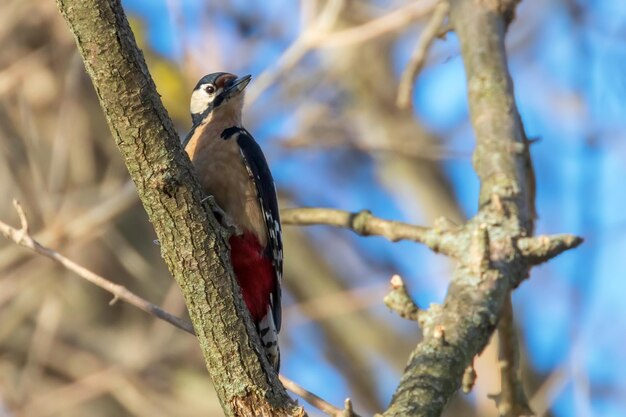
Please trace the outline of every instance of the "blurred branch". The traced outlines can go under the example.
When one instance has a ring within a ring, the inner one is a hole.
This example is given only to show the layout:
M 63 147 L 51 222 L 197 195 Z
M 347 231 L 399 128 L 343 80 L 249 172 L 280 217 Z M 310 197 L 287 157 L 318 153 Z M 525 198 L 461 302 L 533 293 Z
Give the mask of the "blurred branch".
M 410 350 L 412 343 L 402 331 L 389 325 L 387 321 L 369 309 L 363 308 L 358 312 L 354 311 L 362 302 L 363 292 L 353 288 L 342 279 L 336 264 L 329 263 L 324 254 L 301 228 L 289 227 L 284 230 L 283 237 L 284 247 L 288 248 L 290 256 L 286 257 L 284 276 L 291 277 L 285 281 L 289 294 L 298 302 L 286 308 L 293 314 L 286 314 L 287 323 L 291 328 L 301 315 L 305 316 L 304 320 L 318 320 L 316 326 L 319 330 L 318 338 L 325 341 L 323 353 L 346 380 L 350 395 L 368 415 L 383 408 L 377 394 L 380 388 L 378 374 L 380 364 L 387 363 L 395 371 L 401 371 L 404 365 L 398 356 L 398 352 L 405 352 Z M 380 302 L 386 291 L 388 285 L 380 285 L 376 305 L 380 306 Z M 369 303 L 374 306 L 374 291 L 369 291 L 367 297 Z M 300 337 L 300 332 L 294 331 L 295 337 Z M 373 363 L 371 357 L 376 357 L 377 361 Z M 387 342 L 393 340 L 393 345 Z
M 564 358 L 559 366 L 551 372 L 534 394 L 532 396 L 530 400 L 531 408 L 536 414 L 537 417 L 542 417 L 547 415 L 551 415 L 549 411 L 558 397 L 567 386 L 569 384 L 571 377 L 571 363 L 569 358 Z
M 519 358 L 518 343 L 513 318 L 513 311 L 510 295 L 505 302 L 498 326 L 498 331 L 500 350 L 501 393 L 489 396 L 496 402 L 496 406 L 501 417 L 521 417 L 534 415 L 533 411 L 530 409 L 527 398 L 522 385 L 519 368 Z
M 405 109 L 410 107 L 412 100 L 413 90 L 416 79 L 426 60 L 427 54 L 433 41 L 438 35 L 449 10 L 449 5 L 447 0 L 440 0 L 427 24 L 420 35 L 419 39 L 403 74 L 398 89 L 397 106 Z
M 111 305 L 120 299 L 190 334 L 195 336 L 192 323 L 171 314 L 157 306 L 131 292 L 123 286 L 116 284 L 76 263 L 55 251 L 42 245 L 31 236 L 28 222 L 22 207 L 15 199 L 13 202 L 21 224 L 21 228 L 17 229 L 5 223 L 0 220 L 0 234 L 17 244 L 49 258 L 57 262 L 80 277 L 114 295 L 110 303 Z M 305 389 L 283 375 L 279 375 L 280 380 L 286 388 L 304 399 L 313 406 L 334 417 L 359 417 L 349 408 L 342 410 L 332 405 L 321 398 Z
M 450 255 L 455 254 L 451 249 L 454 242 L 455 234 L 444 219 L 441 223 L 445 227 L 426 228 L 395 221 L 385 220 L 374 216 L 367 210 L 353 213 L 340 210 L 321 208 L 298 208 L 296 209 L 286 209 L 281 212 L 282 222 L 287 225 L 329 225 L 348 229 L 362 236 L 382 236 L 393 242 L 404 240 L 409 240 L 422 243 L 436 252 L 440 252 Z
M 354 140 L 350 140 L 344 136 L 340 138 L 301 137 L 280 141 L 280 146 L 286 149 L 318 149 L 322 150 L 331 149 L 343 149 L 370 154 L 374 156 L 378 154 L 384 154 L 395 157 L 409 157 L 419 160 L 428 160 L 437 161 L 449 159 L 470 159 L 469 152 L 457 151 L 452 149 L 448 149 L 438 144 L 421 144 L 413 142 L 391 143 L 364 143 Z M 319 120 L 315 122 L 319 125 Z
M 302 416 L 306 413 L 287 394 L 263 352 L 259 337 L 252 324 L 244 304 L 230 265 L 227 243 L 214 216 L 201 202 L 203 195 L 188 157 L 184 153 L 171 121 L 162 104 L 119 0 L 57 0 L 57 4 L 74 36 L 88 73 L 91 78 L 113 135 L 160 242 L 162 255 L 170 271 L 182 290 L 204 358 L 225 414 L 229 416 L 250 415 Z
M 437 0 L 422 0 L 409 4 L 386 15 L 372 20 L 364 24 L 339 31 L 332 30 L 340 14 L 346 6 L 346 0 L 330 0 L 325 3 L 325 7 L 314 22 L 301 33 L 298 37 L 278 59 L 276 65 L 262 73 L 247 94 L 247 106 L 252 103 L 268 88 L 272 85 L 286 72 L 293 67 L 310 51 L 322 47 L 337 47 L 346 46 L 367 41 L 395 30 L 401 29 L 432 11 L 436 4 Z
M 335 32 L 315 34 L 310 41 L 311 44 L 318 47 L 343 47 L 364 42 L 402 28 L 421 18 L 432 11 L 435 7 L 437 0 L 422 0 L 409 3 L 407 6 L 398 9 L 383 16 L 354 27 Z
M 37 253 L 52 259 L 71 271 L 95 285 L 115 295 L 111 303 L 112 305 L 118 298 L 177 327 L 193 335 L 194 333 L 192 324 L 163 310 L 156 305 L 151 303 L 129 291 L 124 286 L 116 284 L 98 275 L 49 248 L 43 246 L 31 236 L 27 219 L 20 204 L 15 199 L 13 202 L 19 217 L 21 225 L 21 229 L 13 228 L 0 220 L 0 233 L 17 244 L 27 248 Z
M 89 209 L 83 209 L 78 213 L 71 213 L 71 217 L 67 220 L 62 216 L 57 216 L 55 223 L 46 226 L 44 230 L 37 232 L 34 238 L 44 245 L 52 245 L 64 239 L 75 241 L 91 233 L 105 231 L 108 224 L 119 215 L 125 212 L 138 201 L 136 190 L 133 182 L 129 181 L 120 187 L 117 187 L 118 191 L 107 198 L 98 202 Z M 0 250 L 0 269 L 6 268 L 13 263 L 19 260 L 24 252 L 13 250 L 17 247 L 11 246 Z
M 360 417 L 352 410 L 352 404 L 350 399 L 345 399 L 345 408 L 342 410 L 332 405 L 316 395 L 308 391 L 281 375 L 281 381 L 286 388 L 297 395 L 298 395 L 310 404 L 330 416 L 335 417 Z
M 348 126 L 364 149 L 368 148 L 397 150 L 399 152 L 388 152 L 373 154 L 377 179 L 399 201 L 407 201 L 420 206 L 420 216 L 431 222 L 442 216 L 456 222 L 462 221 L 465 217 L 457 202 L 451 185 L 438 161 L 432 161 L 432 155 L 437 154 L 442 147 L 440 139 L 428 133 L 413 113 L 407 110 L 399 111 L 396 105 L 398 84 L 392 52 L 396 43 L 391 36 L 381 36 L 369 42 L 366 49 L 357 43 L 343 48 L 323 48 L 323 55 L 330 66 L 329 76 L 333 81 L 332 87 L 349 105 L 344 107 L 341 116 L 345 118 L 339 121 L 344 128 Z M 363 7 L 362 2 L 350 2 L 337 24 L 338 32 L 361 26 L 371 20 L 371 13 Z M 411 211 L 409 216 L 416 216 Z
M 285 73 L 296 65 L 314 46 L 310 41 L 312 38 L 328 31 L 333 27 L 337 18 L 346 4 L 346 0 L 328 0 L 319 15 L 310 26 L 306 27 L 302 33 L 295 40 L 282 54 L 276 61 L 276 64 L 259 75 L 255 83 L 250 87 L 246 97 L 246 102 L 248 106 L 255 101 L 263 92 L 277 81 Z

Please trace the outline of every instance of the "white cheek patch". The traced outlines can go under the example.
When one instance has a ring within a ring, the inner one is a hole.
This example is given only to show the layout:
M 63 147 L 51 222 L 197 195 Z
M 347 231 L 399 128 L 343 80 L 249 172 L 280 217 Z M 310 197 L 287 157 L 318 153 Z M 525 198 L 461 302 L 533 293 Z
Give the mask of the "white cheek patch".
M 190 110 L 192 114 L 199 114 L 206 110 L 211 102 L 211 98 L 205 90 L 203 85 L 201 88 L 196 90 L 192 93 L 190 104 Z
M 192 93 L 190 105 L 190 110 L 192 114 L 200 114 L 204 112 L 209 106 L 213 101 L 215 97 L 219 96 L 222 92 L 224 88 L 220 88 L 214 93 L 209 95 L 206 91 L 206 87 L 210 84 L 203 84 L 197 89 Z

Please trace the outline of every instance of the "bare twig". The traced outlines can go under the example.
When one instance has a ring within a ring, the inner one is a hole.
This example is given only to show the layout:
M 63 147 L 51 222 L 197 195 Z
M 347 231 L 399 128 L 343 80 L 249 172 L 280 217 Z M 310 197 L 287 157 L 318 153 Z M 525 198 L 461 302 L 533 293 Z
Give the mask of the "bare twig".
M 530 408 L 520 379 L 518 341 L 516 335 L 514 326 L 512 305 L 510 295 L 505 302 L 498 326 L 498 332 L 500 351 L 501 393 L 490 396 L 496 403 L 500 416 L 505 417 L 515 417 L 532 416 L 534 414 Z
M 0 221 L 0 233 L 12 241 L 37 253 L 45 256 L 56 261 L 66 268 L 95 285 L 109 292 L 114 295 L 113 300 L 121 299 L 143 311 L 147 312 L 189 333 L 194 334 L 193 326 L 188 322 L 169 313 L 129 291 L 123 286 L 112 282 L 96 274 L 91 271 L 67 258 L 55 251 L 42 245 L 31 237 L 29 232 L 27 219 L 21 206 L 15 199 L 13 202 L 19 217 L 21 225 L 21 229 L 14 228 Z
M 405 240 L 409 240 L 422 243 L 436 252 L 440 252 L 452 255 L 450 242 L 455 234 L 453 229 L 436 227 L 428 228 L 395 221 L 385 220 L 372 215 L 370 211 L 364 210 L 354 213 L 335 209 L 317 208 L 299 208 L 295 209 L 288 209 L 281 211 L 281 217 L 284 224 L 293 225 L 329 225 L 348 229 L 362 236 L 382 236 L 394 242 Z
M 400 29 L 423 17 L 432 11 L 436 5 L 437 0 L 422 0 L 416 2 L 410 3 L 406 6 L 389 13 L 379 18 L 370 21 L 361 25 L 335 32 L 322 34 L 312 39 L 312 43 L 319 47 L 342 47 L 366 41 Z
M 417 143 L 365 143 L 349 140 L 345 140 L 345 136 L 337 140 L 325 138 L 325 141 L 320 141 L 318 136 L 314 138 L 295 138 L 279 142 L 280 146 L 286 149 L 317 149 L 321 150 L 341 148 L 366 153 L 399 156 L 415 158 L 417 160 L 428 160 L 437 161 L 449 159 L 469 159 L 471 156 L 469 152 L 459 151 L 442 147 L 441 144 L 429 145 L 425 145 Z
M 249 106 L 268 88 L 272 85 L 286 72 L 293 67 L 310 51 L 316 47 L 312 39 L 331 30 L 334 25 L 341 11 L 345 6 L 345 0 L 331 0 L 326 3 L 324 8 L 317 19 L 299 35 L 296 39 L 283 53 L 276 61 L 276 64 L 259 75 L 247 94 L 246 106 Z
M 334 32 L 332 30 L 339 14 L 345 5 L 345 0 L 327 1 L 325 8 L 318 19 L 301 34 L 278 59 L 276 65 L 266 71 L 259 76 L 247 95 L 247 106 L 256 101 L 261 94 L 278 80 L 280 76 L 293 67 L 309 52 L 317 48 L 328 47 L 341 47 L 367 41 L 395 30 L 399 30 L 432 11 L 436 4 L 437 0 L 422 0 L 408 5 L 361 25 Z
M 84 210 L 65 221 L 57 219 L 53 224 L 47 225 L 45 229 L 37 231 L 34 237 L 39 243 L 46 245 L 53 245 L 64 239 L 75 241 L 91 233 L 104 231 L 108 222 L 127 210 L 132 205 L 139 201 L 138 199 L 135 187 L 132 181 L 127 181 L 119 190 L 110 197 L 99 202 L 88 210 Z M 9 246 L 0 250 L 0 268 L 5 268 L 20 259 L 23 253 L 14 246 Z M 63 223 L 62 228 L 58 223 Z
M 566 387 L 572 377 L 570 367 L 570 362 L 568 359 L 564 359 L 559 367 L 553 370 L 533 395 L 530 400 L 531 408 L 536 414 L 537 417 L 542 417 L 547 414 L 556 399 Z
M 352 405 L 350 399 L 346 399 L 345 409 L 343 410 L 336 407 L 314 394 L 293 382 L 282 375 L 280 375 L 280 379 L 284 386 L 290 391 L 304 399 L 308 403 L 318 409 L 330 416 L 335 417 L 360 417 L 352 409 Z
M 408 293 L 402 279 L 399 275 L 394 275 L 390 281 L 392 289 L 384 298 L 384 302 L 387 306 L 389 308 L 397 313 L 402 317 L 410 320 L 417 321 L 419 320 L 419 309 Z
M 547 261 L 564 252 L 580 245 L 583 241 L 582 237 L 568 234 L 559 234 L 561 235 L 544 236 L 546 235 L 519 239 L 517 245 L 519 249 L 532 265 L 537 265 Z
M 447 0 L 441 0 L 435 9 L 430 19 L 421 33 L 414 51 L 413 52 L 405 70 L 402 75 L 398 90 L 398 94 L 396 103 L 399 108 L 405 109 L 410 107 L 415 81 L 425 62 L 428 51 L 433 41 L 438 35 L 449 10 L 449 5 Z
M 12 200 L 22 227 L 18 229 L 0 221 L 0 234 L 17 244 L 49 258 L 57 262 L 80 277 L 112 294 L 113 298 L 111 304 L 120 299 L 190 334 L 195 336 L 192 324 L 188 321 L 169 313 L 158 306 L 136 295 L 121 285 L 116 284 L 78 264 L 55 251 L 42 245 L 30 235 L 28 222 L 23 209 L 17 200 Z M 286 388 L 301 397 L 311 405 L 332 416 L 339 417 L 347 417 L 351 416 L 358 417 L 355 413 L 345 415 L 345 411 L 333 406 L 316 395 L 305 389 L 283 375 L 279 375 L 279 379 Z

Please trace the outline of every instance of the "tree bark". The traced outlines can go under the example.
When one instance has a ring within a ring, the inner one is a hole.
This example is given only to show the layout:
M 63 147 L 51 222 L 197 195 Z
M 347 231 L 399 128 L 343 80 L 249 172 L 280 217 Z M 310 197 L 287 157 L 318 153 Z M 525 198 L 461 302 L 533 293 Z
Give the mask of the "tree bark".
M 263 353 L 260 341 L 242 301 L 240 291 L 232 272 L 225 235 L 209 209 L 202 204 L 203 196 L 188 158 L 182 149 L 171 121 L 163 106 L 126 18 L 119 0 L 57 0 L 59 8 L 73 33 L 109 124 L 111 130 L 160 242 L 161 253 L 169 269 L 181 288 L 210 374 L 225 414 L 229 416 L 301 416 L 306 414 L 286 393 Z

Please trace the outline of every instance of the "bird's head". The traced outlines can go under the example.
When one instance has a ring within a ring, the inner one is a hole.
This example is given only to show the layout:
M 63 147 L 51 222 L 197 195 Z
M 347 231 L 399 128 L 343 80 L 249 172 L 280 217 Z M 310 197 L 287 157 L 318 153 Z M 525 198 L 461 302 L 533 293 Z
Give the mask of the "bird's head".
M 200 123 L 208 117 L 214 117 L 221 114 L 227 117 L 231 116 L 240 119 L 243 105 L 244 90 L 252 78 L 250 74 L 239 78 L 233 74 L 221 72 L 217 72 L 205 76 L 201 78 L 192 92 L 190 106 L 190 110 L 194 126 Z

